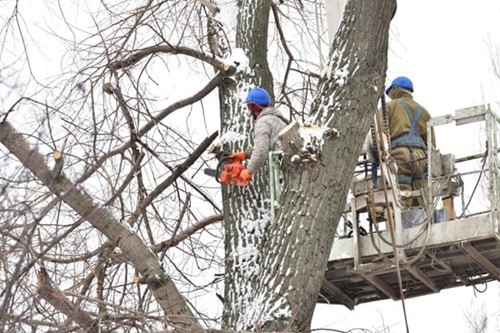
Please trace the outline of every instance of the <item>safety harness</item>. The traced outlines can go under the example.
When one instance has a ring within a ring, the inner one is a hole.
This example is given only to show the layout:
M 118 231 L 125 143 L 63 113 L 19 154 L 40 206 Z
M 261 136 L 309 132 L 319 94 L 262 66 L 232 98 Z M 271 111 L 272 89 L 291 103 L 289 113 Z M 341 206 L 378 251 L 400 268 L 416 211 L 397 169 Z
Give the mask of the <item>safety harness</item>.
M 411 124 L 409 131 L 400 135 L 395 138 L 391 138 L 390 144 L 392 149 L 402 146 L 407 147 L 414 147 L 424 149 L 428 148 L 426 144 L 422 138 L 418 126 L 418 122 L 424 109 L 420 106 L 419 106 L 415 115 L 412 114 L 411 110 L 405 101 L 401 100 L 401 104 L 405 110 L 407 114 Z
M 427 145 L 422 138 L 418 125 L 423 110 L 422 106 L 419 106 L 414 116 L 410 108 L 406 102 L 400 99 L 400 102 L 407 114 L 411 124 L 409 131 L 400 135 L 395 138 L 391 138 L 390 144 L 391 150 L 398 147 L 419 148 L 425 150 L 427 149 Z M 397 178 L 399 183 L 407 184 L 411 184 L 412 179 L 419 180 L 423 179 L 427 177 L 427 171 L 420 173 L 416 173 L 412 175 L 398 175 Z M 413 155 L 411 149 L 410 150 L 411 157 Z

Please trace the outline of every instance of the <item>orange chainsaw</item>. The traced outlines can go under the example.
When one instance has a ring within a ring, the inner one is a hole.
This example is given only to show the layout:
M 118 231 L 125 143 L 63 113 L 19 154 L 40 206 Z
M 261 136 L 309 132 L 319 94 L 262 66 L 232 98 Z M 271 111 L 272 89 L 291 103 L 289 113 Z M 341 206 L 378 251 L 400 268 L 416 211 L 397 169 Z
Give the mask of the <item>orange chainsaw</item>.
M 250 186 L 250 180 L 244 180 L 239 178 L 240 173 L 245 168 L 243 165 L 241 160 L 237 158 L 233 158 L 226 156 L 219 161 L 216 169 L 205 169 L 204 173 L 215 178 L 219 183 L 223 183 L 231 185 L 240 186 Z

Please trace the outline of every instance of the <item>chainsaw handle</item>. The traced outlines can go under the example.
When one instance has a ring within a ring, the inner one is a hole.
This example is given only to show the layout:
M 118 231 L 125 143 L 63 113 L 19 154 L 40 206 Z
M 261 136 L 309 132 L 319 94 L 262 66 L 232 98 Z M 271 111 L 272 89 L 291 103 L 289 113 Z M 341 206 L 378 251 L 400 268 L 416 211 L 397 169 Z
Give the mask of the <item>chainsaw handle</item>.
M 220 178 L 221 173 L 222 175 L 222 170 L 226 164 L 230 163 L 230 157 L 228 156 L 224 156 L 226 157 L 221 158 L 218 163 L 216 169 L 216 174 L 217 176 L 215 177 L 218 183 L 221 183 Z
M 229 158 L 234 159 L 240 159 L 238 160 L 242 161 L 246 159 L 246 153 L 242 151 L 234 153 L 233 153 L 228 156 Z

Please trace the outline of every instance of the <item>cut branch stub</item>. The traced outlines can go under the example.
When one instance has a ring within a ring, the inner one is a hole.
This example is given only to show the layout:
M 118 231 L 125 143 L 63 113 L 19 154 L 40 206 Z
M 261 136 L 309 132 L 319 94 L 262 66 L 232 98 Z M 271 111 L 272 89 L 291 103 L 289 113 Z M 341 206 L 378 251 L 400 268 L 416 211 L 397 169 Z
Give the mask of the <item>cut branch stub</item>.
M 55 163 L 54 167 L 52 171 L 52 178 L 55 179 L 59 178 L 59 177 L 61 174 L 64 164 L 63 153 L 60 151 L 56 150 L 54 151 L 53 151 L 52 155 L 55 161 Z
M 300 124 L 296 121 L 294 121 L 288 125 L 278 134 L 278 138 L 280 139 L 284 155 L 294 155 L 299 153 L 303 145 L 303 139 L 300 137 L 299 132 Z
M 296 121 L 293 121 L 280 132 L 278 136 L 281 142 L 283 153 L 286 156 L 291 156 L 292 163 L 297 164 L 308 161 L 317 161 L 320 156 L 321 156 L 324 140 L 332 139 L 338 136 L 337 130 L 329 128 L 324 128 L 308 123 L 300 124 Z

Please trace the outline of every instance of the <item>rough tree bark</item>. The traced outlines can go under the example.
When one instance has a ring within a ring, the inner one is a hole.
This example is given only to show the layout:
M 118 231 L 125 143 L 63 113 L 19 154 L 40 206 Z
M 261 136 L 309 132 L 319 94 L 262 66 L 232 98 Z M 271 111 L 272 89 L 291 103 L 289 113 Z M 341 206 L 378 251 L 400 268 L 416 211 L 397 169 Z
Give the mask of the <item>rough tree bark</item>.
M 262 242 L 270 217 L 269 183 L 266 169 L 255 175 L 252 181 L 254 186 L 247 188 L 241 188 L 223 185 L 223 196 L 225 243 L 225 296 L 223 320 L 223 326 L 229 329 L 240 330 L 247 326 L 248 318 L 245 317 L 253 306 L 252 289 L 259 275 L 258 271 Z M 219 89 L 221 116 L 221 128 L 222 136 L 230 132 L 243 133 L 240 141 L 228 143 L 222 148 L 226 151 L 232 152 L 243 150 L 252 144 L 251 140 L 252 122 L 243 103 L 244 94 L 251 88 L 255 86 L 261 86 L 267 89 L 273 97 L 272 77 L 267 60 L 267 50 L 268 26 L 270 7 L 270 0 L 244 0 L 238 2 L 238 21 L 235 47 L 242 49 L 248 58 L 248 68 L 237 72 L 232 80 L 227 80 Z
M 338 221 L 344 208 L 349 187 L 365 135 L 382 93 L 387 63 L 388 34 L 390 21 L 396 9 L 396 0 L 373 1 L 351 0 L 347 5 L 341 25 L 332 45 L 327 66 L 321 79 L 315 100 L 310 113 L 318 126 L 338 129 L 339 136 L 334 139 L 325 139 L 322 145 L 322 153 L 318 162 L 304 162 L 298 166 L 285 157 L 282 166 L 284 184 L 276 219 L 267 230 L 260 228 L 258 232 L 244 226 L 261 224 L 260 215 L 255 215 L 262 208 L 251 194 L 258 192 L 264 197 L 268 187 L 260 187 L 260 182 L 247 189 L 234 189 L 230 196 L 225 196 L 226 210 L 232 218 L 226 220 L 227 287 L 226 298 L 226 315 L 231 317 L 226 322 L 227 326 L 236 329 L 254 331 L 308 331 L 320 289 Z M 265 243 L 261 251 L 255 252 L 256 233 L 267 232 L 267 237 L 260 235 L 260 241 Z M 223 122 L 233 121 L 238 113 L 233 111 L 230 118 L 223 116 Z

